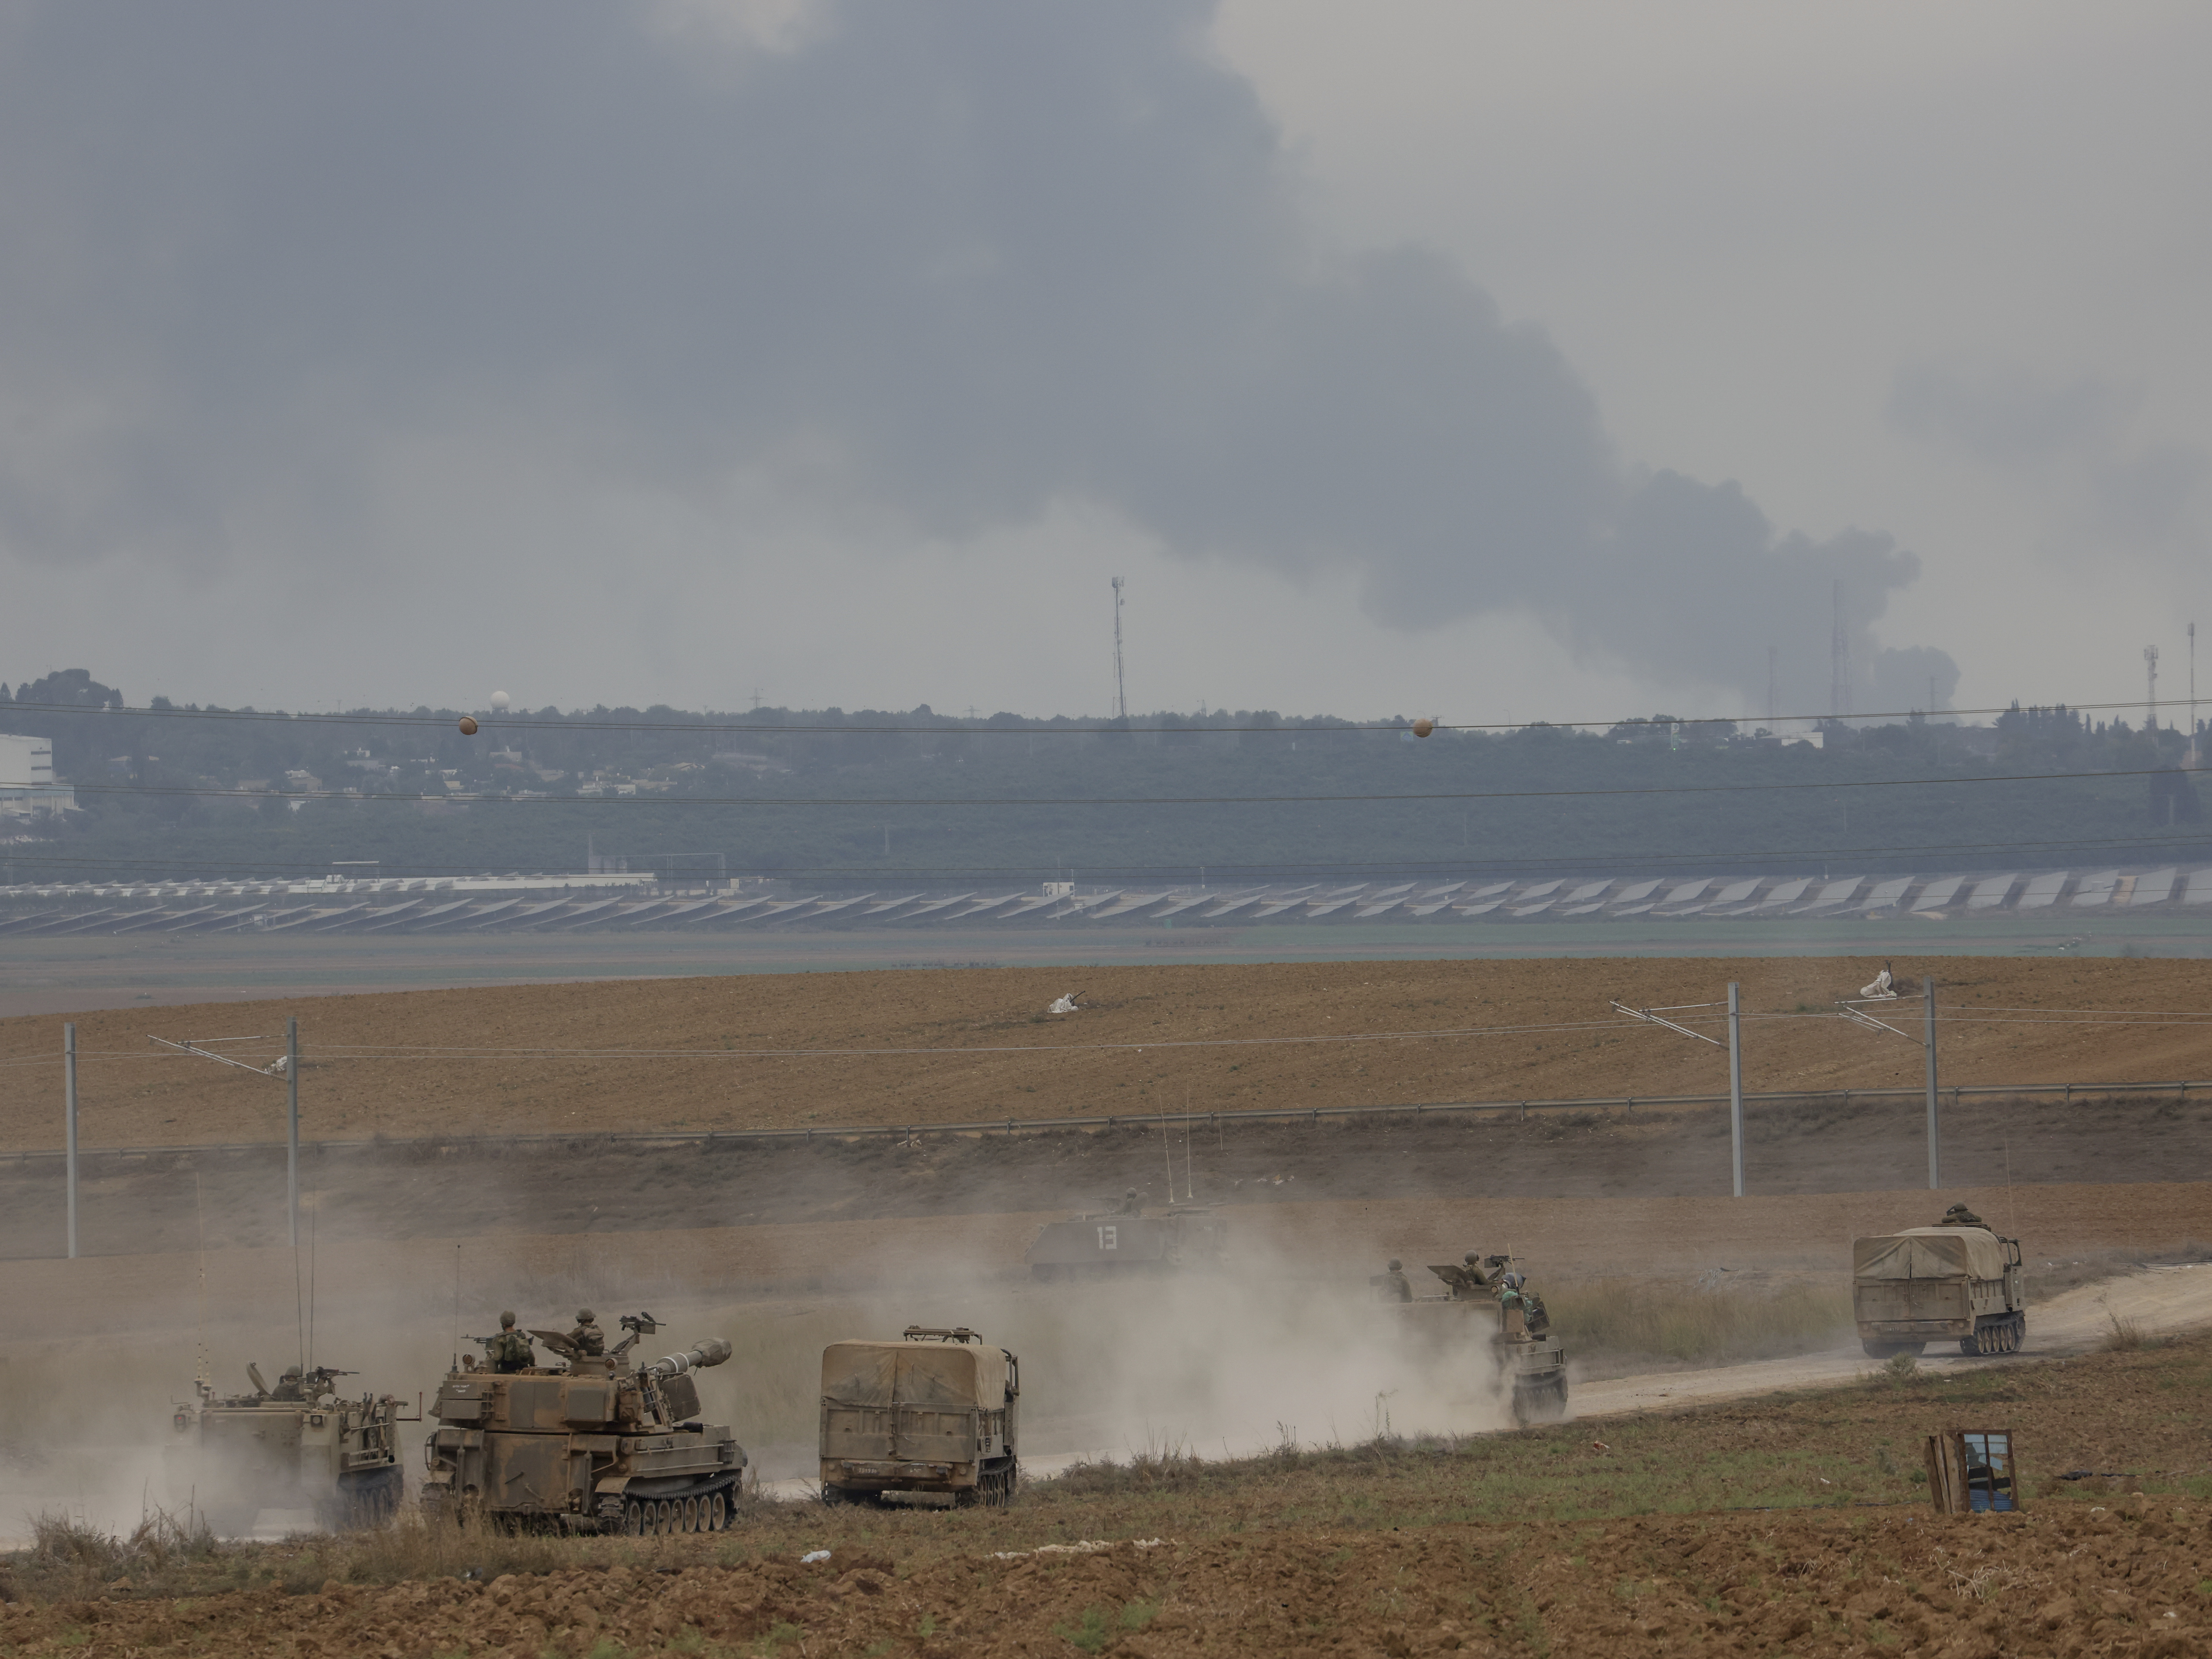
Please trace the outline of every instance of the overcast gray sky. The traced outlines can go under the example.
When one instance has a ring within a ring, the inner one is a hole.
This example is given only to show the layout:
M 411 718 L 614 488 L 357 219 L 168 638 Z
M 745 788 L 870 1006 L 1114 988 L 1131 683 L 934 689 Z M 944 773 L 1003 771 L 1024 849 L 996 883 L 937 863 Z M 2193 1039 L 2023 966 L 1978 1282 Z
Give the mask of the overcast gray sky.
M 2206 10 L 2194 6 L 1583 4 L 1034 0 L 8 0 L 0 24 L 0 675 L 84 665 L 130 693 L 288 705 L 657 702 L 1103 713 L 1111 692 L 1109 575 L 1125 575 L 1131 704 L 1498 719 L 1763 711 L 1771 647 L 1785 711 L 1826 705 L 1832 585 L 1843 583 L 1861 708 L 2137 696 L 2145 643 L 2164 647 L 2163 693 L 2180 696 L 2212 515 Z

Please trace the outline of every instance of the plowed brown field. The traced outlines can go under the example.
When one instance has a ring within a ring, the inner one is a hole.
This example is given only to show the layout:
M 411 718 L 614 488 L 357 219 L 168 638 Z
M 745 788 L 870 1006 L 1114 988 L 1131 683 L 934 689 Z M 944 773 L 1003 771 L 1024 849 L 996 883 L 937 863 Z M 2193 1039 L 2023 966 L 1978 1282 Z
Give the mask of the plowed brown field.
M 307 1595 L 272 1587 L 180 1601 L 123 1599 L 0 1607 L 0 1638 L 15 1653 L 443 1656 L 702 1654 L 1058 1656 L 1082 1652 L 1125 1655 L 1561 1655 L 1942 1653 L 1948 1659 L 2112 1653 L 2187 1659 L 2212 1645 L 2203 1576 L 2212 1539 L 2203 1504 L 2135 1498 L 2101 1510 L 1944 1520 L 1899 1511 L 1426 1528 L 1402 1534 L 1328 1529 L 1201 1540 L 1127 1540 L 1087 1552 L 980 1553 L 908 1569 L 863 1547 L 808 1564 L 787 1553 L 735 1565 L 580 1570 L 368 1587 L 331 1582 Z
M 1650 1096 L 1724 1090 L 1727 1068 L 1718 1048 L 1610 1014 L 1610 997 L 1639 1006 L 1717 1003 L 1730 979 L 1743 984 L 1747 1087 L 1752 1091 L 1916 1086 L 1923 1077 L 1919 1042 L 1826 1018 L 1881 966 L 1875 960 L 1799 958 L 1438 962 L 892 971 L 526 986 L 88 1013 L 77 1022 L 85 1145 L 170 1145 L 281 1139 L 284 1097 L 276 1083 L 150 1043 L 149 1038 L 252 1037 L 225 1050 L 264 1066 L 278 1054 L 286 1015 L 302 1023 L 302 1113 L 308 1137 L 897 1123 L 1493 1098 Z M 1965 1085 L 2212 1078 L 2212 1026 L 2128 1023 L 2128 1013 L 2212 1008 L 2212 963 L 2189 960 L 1898 958 L 1899 976 L 1938 975 L 1945 1081 Z M 60 1135 L 62 1020 L 43 1016 L 0 1022 L 0 1147 L 51 1147 Z M 1050 1018 L 1045 1005 L 1070 988 L 1082 993 L 1082 1012 Z M 1679 1016 L 1718 1031 L 1711 1006 Z M 2052 1018 L 2077 1009 L 2102 1012 L 2099 1024 Z M 1914 1027 L 1918 1005 L 1905 1003 L 1897 1023 Z

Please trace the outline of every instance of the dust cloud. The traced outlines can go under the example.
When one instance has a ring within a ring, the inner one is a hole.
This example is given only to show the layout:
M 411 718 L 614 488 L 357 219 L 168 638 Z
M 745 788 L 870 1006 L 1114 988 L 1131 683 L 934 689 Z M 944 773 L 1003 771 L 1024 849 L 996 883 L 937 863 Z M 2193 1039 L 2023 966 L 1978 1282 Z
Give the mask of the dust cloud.
M 1021 1454 L 1036 1474 L 1081 1459 L 1244 1455 L 1284 1444 L 1356 1443 L 1380 1434 L 1473 1433 L 1510 1425 L 1510 1401 L 1480 1338 L 1442 1343 L 1411 1339 L 1397 1310 L 1367 1298 L 1363 1274 L 1319 1282 L 1254 1254 L 1223 1274 L 1039 1285 L 1000 1262 L 943 1255 L 902 1261 L 896 1282 L 848 1294 L 717 1293 L 714 1264 L 686 1260 L 642 1273 L 603 1249 L 518 1270 L 456 1250 L 459 1282 L 427 1268 L 319 1291 L 312 1303 L 269 1296 L 268 1267 L 209 1255 L 206 1314 L 188 1296 L 88 1297 L 0 1361 L 0 1548 L 46 1513 L 125 1532 L 155 1508 L 182 1514 L 203 1496 L 168 1469 L 173 1414 L 204 1364 L 219 1394 L 249 1392 L 248 1361 L 270 1378 L 296 1360 L 349 1370 L 343 1391 L 394 1395 L 410 1420 L 453 1362 L 512 1307 L 524 1328 L 564 1328 L 585 1305 L 611 1331 L 619 1314 L 650 1311 L 662 1325 L 636 1352 L 653 1358 L 717 1335 L 732 1342 L 731 1362 L 698 1375 L 705 1418 L 732 1426 L 760 1481 L 800 1482 L 814 1474 L 820 1352 L 840 1338 L 895 1338 L 908 1324 L 970 1327 L 1021 1360 Z M 401 1463 L 411 1499 L 423 1470 L 424 1421 L 401 1424 Z M 224 1521 L 225 1530 L 270 1533 L 313 1524 L 304 1509 Z M 122 1269 L 125 1258 L 71 1266 Z

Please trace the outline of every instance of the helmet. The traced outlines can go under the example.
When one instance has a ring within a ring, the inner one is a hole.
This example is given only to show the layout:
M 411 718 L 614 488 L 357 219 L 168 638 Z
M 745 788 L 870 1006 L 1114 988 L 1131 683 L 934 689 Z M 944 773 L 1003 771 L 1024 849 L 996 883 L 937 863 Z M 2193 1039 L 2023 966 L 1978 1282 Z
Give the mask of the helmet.
M 577 1318 L 580 1324 L 588 1324 L 595 1322 L 592 1311 L 588 1307 L 578 1310 Z
M 299 1364 L 295 1364 L 287 1367 L 282 1375 L 284 1380 L 296 1380 L 302 1376 L 302 1369 Z
M 1401 1259 L 1392 1258 L 1388 1264 L 1388 1270 L 1391 1272 L 1397 1272 L 1401 1270 L 1402 1264 Z
M 1125 1196 L 1133 1198 L 1138 1196 L 1138 1189 L 1133 1186 L 1126 1189 Z
M 1465 1254 L 1463 1261 L 1466 1265 L 1472 1267 L 1477 1265 L 1480 1260 L 1479 1252 L 1471 1250 Z
M 512 1328 L 517 1323 L 517 1316 L 512 1310 L 502 1312 L 500 1316 L 500 1323 L 503 1330 Z

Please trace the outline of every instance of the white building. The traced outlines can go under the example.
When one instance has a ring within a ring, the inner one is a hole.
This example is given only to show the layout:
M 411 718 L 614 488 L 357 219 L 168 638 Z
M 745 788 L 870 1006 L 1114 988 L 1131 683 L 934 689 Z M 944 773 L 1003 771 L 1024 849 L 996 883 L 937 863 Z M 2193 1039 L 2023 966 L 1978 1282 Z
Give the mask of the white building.
M 51 740 L 41 738 L 0 733 L 0 813 L 25 818 L 37 812 L 52 812 L 75 809 L 74 788 L 55 783 Z

